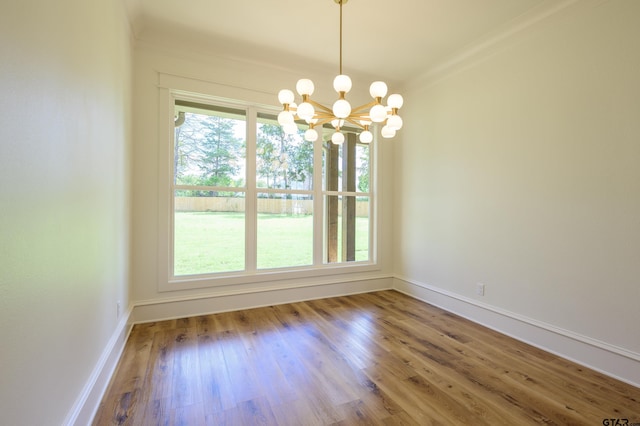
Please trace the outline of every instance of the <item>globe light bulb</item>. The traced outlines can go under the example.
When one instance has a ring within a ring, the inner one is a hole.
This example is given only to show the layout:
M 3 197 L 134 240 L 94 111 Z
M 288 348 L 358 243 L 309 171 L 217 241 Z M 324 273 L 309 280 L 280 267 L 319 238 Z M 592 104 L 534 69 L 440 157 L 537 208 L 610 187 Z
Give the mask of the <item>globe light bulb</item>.
M 278 122 L 281 126 L 285 126 L 286 125 L 294 122 L 294 118 L 293 114 L 289 111 L 281 111 L 278 115 Z
M 363 131 L 359 136 L 359 140 L 363 143 L 371 143 L 373 140 L 373 135 L 370 131 L 366 130 L 367 131 Z
M 334 116 L 338 118 L 345 118 L 349 116 L 351 112 L 351 107 L 349 102 L 344 99 L 339 99 L 333 104 L 333 108 L 332 108 Z
M 318 138 L 318 134 L 316 130 L 314 129 L 309 129 L 305 131 L 304 139 L 307 141 L 311 142 L 315 142 Z
M 387 126 L 395 130 L 398 130 L 402 128 L 403 122 L 402 118 L 398 115 L 391 115 L 387 120 Z
M 344 120 L 339 119 L 335 119 L 331 121 L 331 125 L 335 128 L 337 129 L 342 127 L 344 124 Z
M 376 122 L 382 122 L 386 119 L 387 115 L 386 108 L 382 105 L 378 104 L 378 105 L 373 106 L 369 112 L 370 117 L 371 121 Z
M 387 98 L 387 103 L 389 107 L 398 109 L 402 107 L 403 103 L 403 98 L 401 95 L 397 94 L 392 94 Z
M 386 125 L 381 129 L 381 135 L 385 138 L 392 138 L 395 136 L 396 132 L 395 130 Z
M 301 96 L 304 95 L 312 95 L 314 91 L 314 83 L 309 79 L 299 79 L 296 85 L 296 90 Z
M 343 144 L 345 139 L 344 135 L 340 132 L 336 132 L 332 135 L 331 139 L 334 144 L 339 145 Z
M 333 84 L 334 90 L 339 93 L 342 92 L 346 93 L 350 91 L 352 86 L 352 82 L 350 78 L 346 75 L 339 75 L 335 77 Z
M 307 102 L 302 102 L 297 108 L 297 114 L 301 119 L 308 120 L 312 119 L 315 113 L 315 109 L 314 108 L 311 104 Z
M 281 104 L 291 104 L 294 100 L 294 95 L 292 91 L 287 89 L 281 89 L 278 95 L 278 99 Z
M 290 135 L 297 133 L 298 129 L 297 125 L 293 122 L 292 122 L 282 126 L 284 133 Z
M 382 98 L 387 95 L 386 94 L 388 89 L 386 83 L 385 83 L 381 81 L 375 81 L 377 82 L 373 82 L 370 86 L 370 95 L 374 98 Z

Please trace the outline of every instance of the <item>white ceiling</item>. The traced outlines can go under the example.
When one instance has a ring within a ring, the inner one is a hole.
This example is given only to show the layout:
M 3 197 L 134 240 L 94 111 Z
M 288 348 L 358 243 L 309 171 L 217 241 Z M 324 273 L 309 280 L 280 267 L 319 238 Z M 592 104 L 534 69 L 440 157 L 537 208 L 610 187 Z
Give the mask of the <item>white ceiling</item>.
M 351 0 L 343 6 L 343 70 L 378 76 L 389 81 L 403 82 L 417 77 L 471 46 L 478 40 L 507 31 L 526 16 L 535 14 L 539 15 L 563 2 L 559 0 Z M 331 0 L 125 0 L 135 35 L 142 38 L 151 30 L 196 35 L 200 39 L 229 51 L 235 49 L 242 52 L 239 56 L 253 56 L 293 61 L 305 61 L 335 67 L 337 75 L 339 58 L 339 6 Z

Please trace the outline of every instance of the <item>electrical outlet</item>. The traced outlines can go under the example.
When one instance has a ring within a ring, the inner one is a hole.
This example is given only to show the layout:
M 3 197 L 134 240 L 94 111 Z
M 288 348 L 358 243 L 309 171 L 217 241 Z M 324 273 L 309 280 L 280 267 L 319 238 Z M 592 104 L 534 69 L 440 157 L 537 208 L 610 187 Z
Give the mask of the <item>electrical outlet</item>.
M 121 314 L 121 301 L 117 301 L 116 306 L 116 319 L 119 319 Z
M 485 294 L 485 285 L 482 283 L 477 283 L 476 286 L 476 294 L 479 296 L 484 296 Z

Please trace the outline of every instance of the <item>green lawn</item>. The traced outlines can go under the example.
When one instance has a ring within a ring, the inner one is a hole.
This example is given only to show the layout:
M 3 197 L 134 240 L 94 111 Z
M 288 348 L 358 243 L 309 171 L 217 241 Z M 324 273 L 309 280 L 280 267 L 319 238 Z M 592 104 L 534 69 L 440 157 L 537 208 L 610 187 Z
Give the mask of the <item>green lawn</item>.
M 175 259 L 174 272 L 176 276 L 184 275 L 236 271 L 244 271 L 245 251 L 245 218 L 243 213 L 225 212 L 175 212 L 175 221 L 174 251 Z M 257 269 L 302 266 L 312 264 L 312 253 L 313 219 L 311 215 L 292 215 L 258 214 L 257 248 Z M 368 218 L 356 218 L 356 261 L 368 260 Z

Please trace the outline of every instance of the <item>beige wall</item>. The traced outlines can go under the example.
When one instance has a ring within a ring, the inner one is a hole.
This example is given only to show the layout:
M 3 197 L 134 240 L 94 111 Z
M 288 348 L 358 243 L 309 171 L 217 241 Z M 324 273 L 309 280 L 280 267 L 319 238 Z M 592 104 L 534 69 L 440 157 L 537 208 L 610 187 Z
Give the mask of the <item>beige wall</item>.
M 640 361 L 640 340 L 637 327 L 640 322 L 640 70 L 640 1 L 615 0 L 606 2 L 585 2 L 574 10 L 549 19 L 515 36 L 488 54 L 453 70 L 439 81 L 424 81 L 406 88 L 405 127 L 396 152 L 394 263 L 396 276 L 517 317 L 624 352 Z M 474 294 L 477 282 L 487 285 L 484 298 Z
M 117 326 L 116 303 L 121 301 L 124 312 L 128 305 L 129 231 L 128 171 L 129 155 L 130 50 L 127 25 L 119 2 L 108 0 L 28 0 L 4 2 L 0 16 L 0 138 L 2 145 L 0 166 L 0 423 L 8 425 L 59 425 L 72 416 L 72 411 Z

